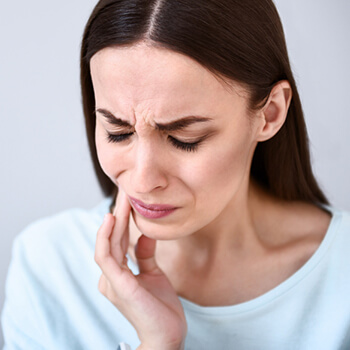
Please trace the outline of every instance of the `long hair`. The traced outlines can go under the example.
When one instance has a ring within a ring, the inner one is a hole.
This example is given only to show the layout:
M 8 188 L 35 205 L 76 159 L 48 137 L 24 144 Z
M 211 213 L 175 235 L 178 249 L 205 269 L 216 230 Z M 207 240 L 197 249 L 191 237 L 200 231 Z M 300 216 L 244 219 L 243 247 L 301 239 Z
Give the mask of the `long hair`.
M 251 169 L 251 176 L 269 191 L 280 198 L 288 200 L 299 200 L 321 204 L 328 203 L 312 172 L 307 132 L 299 95 L 290 65 L 282 24 L 272 0 L 100 0 L 91 14 L 84 32 L 81 50 L 81 78 L 82 98 L 86 129 L 91 154 L 98 180 L 105 195 L 110 195 L 116 192 L 115 185 L 103 172 L 98 161 L 95 143 L 95 100 L 90 71 L 90 61 L 93 55 L 104 48 L 112 46 L 129 46 L 145 40 L 156 47 L 162 47 L 189 56 L 221 78 L 244 84 L 250 91 L 250 108 L 258 108 L 266 101 L 274 85 L 281 80 L 288 80 L 292 89 L 292 98 L 286 121 L 278 133 L 269 140 L 258 144 L 254 154 Z

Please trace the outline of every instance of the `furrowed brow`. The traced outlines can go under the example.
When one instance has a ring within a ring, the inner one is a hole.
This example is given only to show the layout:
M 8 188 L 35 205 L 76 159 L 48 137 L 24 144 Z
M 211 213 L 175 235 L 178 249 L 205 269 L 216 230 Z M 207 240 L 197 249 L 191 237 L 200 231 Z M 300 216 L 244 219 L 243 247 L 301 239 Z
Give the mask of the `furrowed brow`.
M 101 114 L 106 118 L 109 123 L 118 126 L 131 128 L 132 126 L 127 122 L 115 116 L 110 112 L 108 110 L 102 109 L 98 109 L 94 112 L 96 113 L 97 112 Z
M 191 117 L 186 117 L 169 123 L 161 124 L 160 123 L 156 123 L 156 127 L 158 130 L 165 131 L 176 131 L 181 130 L 193 124 L 198 123 L 207 122 L 213 120 L 210 118 L 201 117 L 189 116 Z

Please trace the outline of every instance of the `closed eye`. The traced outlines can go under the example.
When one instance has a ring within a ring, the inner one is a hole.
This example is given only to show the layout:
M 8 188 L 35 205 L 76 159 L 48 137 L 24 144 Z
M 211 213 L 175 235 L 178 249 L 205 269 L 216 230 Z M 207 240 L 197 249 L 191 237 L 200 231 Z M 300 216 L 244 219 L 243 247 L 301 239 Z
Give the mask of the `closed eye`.
M 171 136 L 168 136 L 168 139 L 173 146 L 179 149 L 189 152 L 193 152 L 197 150 L 200 143 L 201 143 L 202 139 L 198 140 L 199 141 L 188 143 L 190 142 L 184 142 L 177 139 Z
M 116 143 L 121 142 L 126 140 L 131 136 L 133 135 L 133 132 L 129 133 L 121 134 L 114 134 L 108 133 L 107 136 L 107 141 L 112 143 Z
M 184 142 L 177 139 L 169 135 L 168 138 L 169 142 L 176 148 L 185 151 L 189 152 L 193 152 L 197 150 L 199 145 L 203 140 L 203 138 L 197 141 L 193 142 Z M 131 132 L 130 133 L 116 134 L 107 133 L 107 141 L 111 143 L 119 143 L 127 140 L 135 133 Z

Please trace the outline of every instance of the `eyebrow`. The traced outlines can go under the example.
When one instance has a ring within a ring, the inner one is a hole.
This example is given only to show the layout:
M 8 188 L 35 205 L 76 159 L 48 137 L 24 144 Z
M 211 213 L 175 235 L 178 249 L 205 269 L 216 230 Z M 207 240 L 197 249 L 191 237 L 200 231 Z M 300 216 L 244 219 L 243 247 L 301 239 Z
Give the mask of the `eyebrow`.
M 108 110 L 102 109 L 97 109 L 94 113 L 98 112 L 104 116 L 108 121 L 111 124 L 124 127 L 128 127 L 131 128 L 132 126 L 132 125 L 128 123 L 128 122 L 116 117 L 110 112 Z
M 192 116 L 188 116 L 168 123 L 156 123 L 156 129 L 163 131 L 176 131 L 181 130 L 193 124 L 198 123 L 207 122 L 212 120 L 212 118 L 204 117 Z M 134 127 L 130 123 L 115 116 L 107 110 L 98 108 L 96 111 L 103 115 L 108 121 L 110 123 L 114 125 L 131 128 Z

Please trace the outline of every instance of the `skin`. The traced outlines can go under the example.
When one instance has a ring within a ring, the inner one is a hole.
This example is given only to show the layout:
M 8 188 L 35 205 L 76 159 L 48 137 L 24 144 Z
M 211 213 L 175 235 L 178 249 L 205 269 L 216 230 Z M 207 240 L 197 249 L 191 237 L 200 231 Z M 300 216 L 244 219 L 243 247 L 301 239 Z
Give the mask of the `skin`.
M 291 98 L 291 90 L 288 82 L 282 81 L 276 84 L 265 106 L 253 113 L 248 109 L 249 93 L 243 86 L 235 82 L 224 83 L 203 67 L 189 57 L 142 43 L 131 47 L 102 49 L 91 59 L 91 73 L 95 94 L 97 111 L 103 109 L 126 122 L 131 126 L 117 126 L 110 123 L 103 113 L 96 112 L 96 147 L 101 167 L 120 190 L 114 215 L 107 215 L 97 237 L 95 258 L 102 271 L 99 289 L 129 320 L 137 331 L 141 342 L 140 349 L 183 349 L 187 329 L 186 322 L 178 295 L 202 305 L 230 305 L 246 301 L 265 293 L 289 277 L 307 261 L 320 244 L 329 224 L 329 214 L 312 205 L 299 202 L 284 202 L 264 191 L 250 179 L 249 171 L 256 144 L 273 137 L 284 123 Z M 158 219 L 147 219 L 130 206 L 130 196 L 149 204 L 166 204 L 177 208 L 171 215 Z M 209 119 L 176 131 L 159 131 L 156 125 L 172 122 L 187 116 Z M 188 143 L 202 140 L 195 151 L 188 152 L 173 145 L 172 138 Z M 126 253 L 138 263 L 141 274 L 134 277 L 126 264 Z M 107 142 L 108 134 L 131 134 L 121 142 Z

